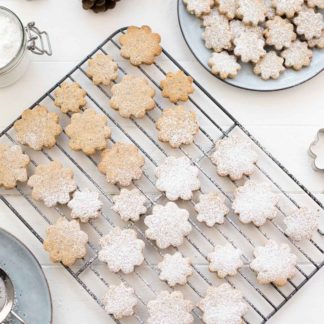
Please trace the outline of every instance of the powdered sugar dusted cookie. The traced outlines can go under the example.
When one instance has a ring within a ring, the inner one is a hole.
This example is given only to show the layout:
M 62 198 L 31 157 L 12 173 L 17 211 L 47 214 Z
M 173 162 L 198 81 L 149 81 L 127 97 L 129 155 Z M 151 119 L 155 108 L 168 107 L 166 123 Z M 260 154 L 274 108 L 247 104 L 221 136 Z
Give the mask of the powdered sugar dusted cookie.
M 230 28 L 233 35 L 233 39 L 237 38 L 238 37 L 243 33 L 248 32 L 252 32 L 256 33 L 258 37 L 263 38 L 263 34 L 264 30 L 262 26 L 257 26 L 245 25 L 242 21 L 234 19 L 235 20 L 230 21 Z
M 236 15 L 237 5 L 237 0 L 215 0 L 216 4 L 218 4 L 218 9 L 222 14 L 226 15 L 229 19 L 233 19 Z
M 103 300 L 104 307 L 106 312 L 113 315 L 117 319 L 121 319 L 125 317 L 132 316 L 134 313 L 134 308 L 138 301 L 133 288 L 127 286 L 123 283 L 117 286 L 113 285 L 108 288 Z
M 242 138 L 235 135 L 231 135 L 227 138 L 225 138 L 216 142 L 215 148 L 215 152 L 211 156 L 211 161 L 215 164 L 217 169 L 217 173 L 221 176 L 229 176 L 233 180 L 237 180 L 241 179 L 245 175 L 251 175 L 254 171 L 254 165 L 256 162 L 258 157 L 256 152 L 252 148 L 252 144 L 248 141 Z
M 208 64 L 209 65 L 211 69 L 213 74 L 218 75 L 219 75 L 221 79 L 231 78 L 235 78 L 236 77 L 238 72 L 241 68 L 240 64 L 237 63 L 237 60 L 235 56 L 231 55 L 225 51 L 224 51 L 220 53 L 213 53 L 211 58 L 209 59 Z
M 110 271 L 115 272 L 121 271 L 126 274 L 130 273 L 134 271 L 134 267 L 142 264 L 144 260 L 143 252 L 145 245 L 143 241 L 137 238 L 137 235 L 135 231 L 131 229 L 121 229 L 118 227 L 114 227 L 107 235 L 103 236 L 100 240 L 101 249 L 98 254 L 99 261 L 106 262 Z
M 214 4 L 214 0 L 183 0 L 184 4 L 186 5 L 187 11 L 191 14 L 195 15 L 198 17 L 200 17 L 205 14 L 208 14 L 211 10 Z
M 242 18 L 243 22 L 246 24 L 258 25 L 259 22 L 264 22 L 267 10 L 267 8 L 264 2 L 264 0 L 238 0 L 238 2 L 237 15 Z
M 284 244 L 279 245 L 274 240 L 268 240 L 264 246 L 255 247 L 254 252 L 255 259 L 250 264 L 251 269 L 257 272 L 257 280 L 262 284 L 267 284 L 272 282 L 278 286 L 282 286 L 286 284 L 288 279 L 292 278 L 296 273 L 296 263 L 297 259 L 296 255 L 292 254 L 288 245 Z
M 285 68 L 283 64 L 285 60 L 281 57 L 277 55 L 275 51 L 270 51 L 257 63 L 256 64 L 253 70 L 255 74 L 260 75 L 262 79 L 266 80 L 271 79 L 269 78 L 275 79 L 279 78 L 281 72 L 282 73 L 285 69 Z
M 180 198 L 184 200 L 190 200 L 192 197 L 192 191 L 198 190 L 200 187 L 200 182 L 198 178 L 198 169 L 192 165 L 190 160 L 186 157 L 182 157 L 178 158 L 171 156 L 166 158 L 164 162 L 156 168 L 155 173 L 157 180 L 156 185 L 157 189 L 161 191 L 165 191 L 166 197 L 170 200 L 174 201 Z
M 320 9 L 324 9 L 324 0 L 307 0 L 307 3 L 308 7 L 315 8 L 313 7 L 318 7 Z
M 166 291 L 163 291 L 158 294 L 156 299 L 149 301 L 147 305 L 149 314 L 149 317 L 147 321 L 148 324 L 189 324 L 194 322 L 194 317 L 190 314 L 194 306 L 191 301 L 184 299 L 182 293 L 179 291 L 175 291 L 170 293 Z
M 253 222 L 257 226 L 263 225 L 267 219 L 272 220 L 277 214 L 276 206 L 279 200 L 279 196 L 272 191 L 270 186 L 266 183 L 259 183 L 252 180 L 248 180 L 243 186 L 237 188 L 234 195 L 233 208 L 235 213 L 239 215 L 239 218 L 242 223 L 248 223 Z
M 281 55 L 285 60 L 285 66 L 289 68 L 291 67 L 295 69 L 295 70 L 299 70 L 303 68 L 304 66 L 308 66 L 310 63 L 313 55 L 312 51 L 308 48 L 308 44 L 299 40 L 296 40 L 296 41 L 292 43 L 290 47 L 282 52 Z
M 153 208 L 152 214 L 145 217 L 144 222 L 148 228 L 145 232 L 146 237 L 152 240 L 155 240 L 158 247 L 162 249 L 169 247 L 170 245 L 175 246 L 180 246 L 183 242 L 184 237 L 188 235 L 191 232 L 192 228 L 188 220 L 189 219 L 189 215 L 188 211 L 184 209 L 180 209 L 176 204 L 172 202 L 168 202 L 165 206 L 159 205 L 155 205 Z
M 302 11 L 302 6 L 304 2 L 304 0 L 272 0 L 272 4 L 276 10 L 276 13 L 281 16 L 282 16 L 286 15 L 288 18 L 292 18 L 295 14 L 295 13 L 300 11 L 301 9 Z
M 324 47 L 324 30 L 323 30 L 320 37 L 318 38 L 313 38 L 309 40 L 308 41 L 308 46 L 312 48 L 315 47 L 320 48 L 318 49 L 323 49 Z
M 293 20 L 296 26 L 296 30 L 299 35 L 303 35 L 307 40 L 309 40 L 313 38 L 319 38 L 324 28 L 324 24 L 323 17 L 321 13 L 317 13 L 312 9 L 305 9 L 301 11 L 300 11 L 296 17 Z
M 139 221 L 140 215 L 146 213 L 147 209 L 145 206 L 147 200 L 145 196 L 136 188 L 132 189 L 133 190 L 123 189 L 121 190 L 120 194 L 113 197 L 114 204 L 111 208 L 120 215 L 121 219 L 125 221 Z
M 248 311 L 248 305 L 244 302 L 242 293 L 238 290 L 231 287 L 228 283 L 225 283 L 217 287 L 210 286 L 207 290 L 206 296 L 201 300 L 198 306 L 203 312 L 203 319 L 204 323 L 209 324 L 223 323 L 230 324 L 238 324 L 242 323 L 242 318 Z
M 183 257 L 178 251 L 172 255 L 168 254 L 164 255 L 163 261 L 158 264 L 158 268 L 161 270 L 159 278 L 167 282 L 169 286 L 173 287 L 178 284 L 185 285 L 187 281 L 188 276 L 192 275 L 193 271 L 190 259 Z
M 266 6 L 267 9 L 266 14 L 266 18 L 268 19 L 272 19 L 276 16 L 276 12 L 273 6 L 272 5 L 272 0 L 264 0 L 264 2 Z
M 218 8 L 213 8 L 210 13 L 207 14 L 202 16 L 202 25 L 205 27 L 215 24 L 224 24 L 228 23 L 228 18 L 219 12 Z

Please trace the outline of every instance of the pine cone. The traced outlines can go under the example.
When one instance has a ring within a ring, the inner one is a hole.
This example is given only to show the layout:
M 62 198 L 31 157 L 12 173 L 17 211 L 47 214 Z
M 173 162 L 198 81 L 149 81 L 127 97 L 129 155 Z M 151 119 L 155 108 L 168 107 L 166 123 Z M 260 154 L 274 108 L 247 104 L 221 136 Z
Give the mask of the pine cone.
M 114 8 L 118 0 L 82 0 L 82 4 L 84 9 L 89 10 L 87 9 L 92 9 L 95 13 L 107 11 L 106 10 Z

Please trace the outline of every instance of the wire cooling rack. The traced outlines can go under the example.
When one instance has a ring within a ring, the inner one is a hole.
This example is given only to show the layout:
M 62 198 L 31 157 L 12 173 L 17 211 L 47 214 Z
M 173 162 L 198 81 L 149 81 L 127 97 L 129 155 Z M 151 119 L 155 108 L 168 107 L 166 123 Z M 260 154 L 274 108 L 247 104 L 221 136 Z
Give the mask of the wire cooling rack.
M 179 201 L 177 205 L 190 211 L 190 220 L 193 230 L 181 247 L 159 250 L 153 242 L 145 239 L 143 217 L 136 223 L 125 223 L 110 208 L 112 204 L 112 197 L 119 192 L 119 187 L 107 184 L 104 176 L 97 169 L 99 154 L 89 158 L 80 152 L 72 151 L 68 145 L 68 139 L 65 133 L 61 134 L 54 148 L 37 152 L 25 147 L 24 149 L 31 159 L 30 175 L 38 164 L 58 159 L 64 166 L 73 168 L 78 187 L 92 189 L 98 191 L 104 204 L 101 217 L 81 226 L 89 235 L 88 253 L 86 257 L 66 269 L 99 305 L 103 307 L 101 300 L 108 286 L 123 281 L 133 287 L 139 300 L 135 316 L 119 321 L 110 316 L 111 321 L 126 323 L 143 323 L 147 318 L 146 304 L 161 290 L 172 290 L 166 283 L 159 280 L 158 275 L 157 263 L 161 261 L 163 255 L 178 250 L 193 261 L 194 272 L 185 286 L 178 286 L 174 289 L 182 291 L 185 297 L 196 303 L 205 293 L 207 286 L 226 282 L 242 291 L 249 306 L 249 311 L 244 318 L 244 323 L 264 323 L 276 313 L 324 264 L 324 241 L 321 230 L 317 232 L 310 241 L 302 243 L 293 243 L 284 233 L 283 219 L 287 213 L 300 206 L 308 206 L 323 211 L 323 204 L 310 192 L 282 165 L 223 107 L 198 83 L 194 81 L 195 91 L 184 105 L 196 113 L 200 124 L 200 131 L 193 144 L 173 150 L 169 145 L 158 141 L 155 123 L 163 108 L 170 106 L 169 102 L 161 96 L 160 82 L 167 72 L 181 69 L 188 74 L 165 50 L 153 65 L 149 66 L 134 67 L 120 57 L 118 39 L 125 28 L 115 32 L 83 60 L 69 73 L 30 107 L 31 109 L 39 104 L 45 105 L 49 110 L 59 113 L 62 126 L 69 124 L 70 116 L 61 113 L 53 104 L 53 92 L 65 80 L 77 81 L 87 92 L 87 108 L 92 108 L 108 117 L 108 123 L 112 130 L 112 137 L 109 141 L 109 145 L 117 141 L 129 142 L 136 145 L 146 160 L 143 177 L 132 185 L 136 187 L 147 197 L 149 210 L 154 203 L 166 203 L 165 195 L 156 190 L 154 170 L 168 155 L 187 156 L 200 171 L 201 191 L 194 194 L 192 201 Z M 227 216 L 224 224 L 210 228 L 198 222 L 193 206 L 198 200 L 199 194 L 215 191 L 226 197 L 227 205 L 231 205 L 234 190 L 237 186 L 242 185 L 244 180 L 233 182 L 226 177 L 219 177 L 209 158 L 214 148 L 214 142 L 234 132 L 250 140 L 259 155 L 256 171 L 251 178 L 269 183 L 280 196 L 278 207 L 278 216 L 259 228 L 252 225 L 243 225 L 232 212 Z M 126 74 L 144 75 L 156 92 L 156 108 L 148 113 L 143 119 L 124 119 L 115 111 L 109 107 L 110 89 L 104 86 L 94 86 L 85 73 L 88 59 L 98 52 L 109 53 L 119 64 L 119 76 L 117 82 Z M 136 268 L 134 273 L 127 275 L 110 273 L 105 265 L 97 260 L 99 238 L 115 226 L 134 228 L 146 244 L 144 264 Z M 261 245 L 270 238 L 287 243 L 298 258 L 298 274 L 283 287 L 279 288 L 274 285 L 260 285 L 256 280 L 256 276 L 248 266 L 253 257 L 252 253 L 255 246 Z M 0 190 L 0 199 L 26 226 L 41 243 L 49 223 L 53 223 L 60 216 L 71 217 L 68 208 L 60 205 L 54 208 L 47 208 L 42 203 L 31 200 L 30 189 L 24 184 L 19 184 L 17 188 L 8 191 Z M 209 272 L 206 257 L 215 244 L 224 244 L 229 242 L 243 251 L 244 265 L 237 276 L 220 279 L 215 274 Z M 0 135 L 0 142 L 15 143 L 15 136 L 12 123 Z M 196 307 L 193 311 L 196 323 L 202 322 L 202 314 Z M 321 217 L 321 226 L 323 229 L 323 217 Z

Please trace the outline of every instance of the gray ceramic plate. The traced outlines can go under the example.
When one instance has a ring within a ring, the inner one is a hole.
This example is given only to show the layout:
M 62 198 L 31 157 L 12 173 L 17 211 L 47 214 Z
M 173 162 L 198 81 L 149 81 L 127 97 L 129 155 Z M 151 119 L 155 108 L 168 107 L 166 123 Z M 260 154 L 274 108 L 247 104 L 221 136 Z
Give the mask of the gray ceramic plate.
M 324 50 L 315 49 L 312 62 L 310 66 L 297 72 L 290 69 L 285 71 L 277 80 L 272 80 L 264 81 L 252 73 L 252 64 L 243 64 L 241 70 L 235 79 L 226 79 L 224 82 L 243 89 L 262 91 L 272 91 L 290 88 L 305 82 L 318 74 L 324 70 Z M 188 13 L 182 0 L 178 0 L 178 17 L 181 30 L 185 40 L 190 49 L 199 62 L 210 72 L 211 72 L 207 62 L 212 52 L 206 48 L 201 37 L 202 31 L 200 19 Z
M 10 277 L 13 283 L 15 291 L 15 304 L 14 309 L 19 316 L 29 324 L 48 324 L 52 322 L 52 304 L 48 284 L 40 265 L 31 252 L 25 245 L 12 235 L 0 228 L 0 265 Z M 7 323 L 13 324 L 20 323 L 11 316 Z

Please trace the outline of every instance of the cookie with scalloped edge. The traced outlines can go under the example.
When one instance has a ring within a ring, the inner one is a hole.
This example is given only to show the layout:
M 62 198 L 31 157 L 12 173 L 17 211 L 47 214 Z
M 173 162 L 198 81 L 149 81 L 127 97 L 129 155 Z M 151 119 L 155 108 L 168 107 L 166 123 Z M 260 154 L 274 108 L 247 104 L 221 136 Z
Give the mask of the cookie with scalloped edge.
M 206 27 L 215 24 L 224 24 L 228 23 L 228 18 L 219 12 L 219 9 L 216 7 L 209 12 L 211 13 L 206 14 L 201 17 L 202 19 L 202 26 Z
M 313 52 L 308 48 L 308 46 L 307 42 L 304 42 L 297 39 L 297 40 L 292 43 L 290 47 L 281 52 L 281 56 L 283 57 L 285 61 L 284 63 L 286 67 L 295 69 L 296 71 L 301 70 L 303 67 L 311 65 L 310 64 L 313 56 Z
M 315 47 L 320 49 L 324 49 L 324 30 L 323 30 L 320 37 L 318 38 L 313 38 L 309 40 L 308 41 L 308 45 L 310 48 L 314 48 Z
M 274 79 L 278 79 L 280 75 L 285 69 L 284 64 L 283 66 L 284 60 L 282 57 L 278 56 L 276 52 L 274 51 L 270 51 L 258 62 L 256 64 L 253 69 L 253 72 L 257 75 L 258 75 L 264 80 Z
M 241 18 L 244 23 L 248 25 L 251 24 L 255 26 L 256 26 L 260 23 L 265 21 L 266 14 L 268 9 L 265 4 L 264 0 L 238 0 L 238 4 L 237 2 L 238 7 L 236 11 L 237 16 Z
M 316 7 L 320 9 L 324 9 L 324 0 L 307 0 L 307 6 L 311 8 L 312 8 Z
M 184 3 L 188 12 L 193 15 L 200 17 L 205 14 L 208 14 L 211 10 L 214 5 L 214 0 L 183 0 Z
M 245 25 L 242 21 L 234 19 L 235 20 L 230 21 L 230 28 L 233 35 L 233 39 L 234 39 L 240 36 L 242 33 L 247 32 L 253 32 L 257 34 L 261 39 L 263 38 L 263 34 L 264 30 L 263 26 L 259 26 Z
M 274 7 L 272 5 L 272 0 L 264 0 L 265 5 L 267 9 L 266 14 L 266 19 L 274 19 L 275 15 L 276 17 L 276 12 Z
M 297 13 L 297 15 L 293 20 L 293 21 L 296 26 L 296 30 L 298 34 L 304 36 L 306 40 L 309 40 L 313 38 L 319 38 L 321 35 L 324 29 L 324 23 L 323 16 L 321 13 L 317 13 L 312 9 L 305 9 L 301 11 Z
M 227 16 L 228 19 L 232 19 L 236 16 L 237 6 L 237 0 L 215 0 L 215 1 L 218 6 L 218 8 L 219 12 Z
M 234 78 L 237 76 L 238 72 L 241 68 L 241 66 L 237 61 L 236 57 L 234 55 L 230 55 L 227 51 L 223 51 L 219 53 L 213 53 L 211 57 L 208 61 L 208 65 L 209 65 L 213 74 L 217 75 L 222 79 L 230 78 Z
M 272 4 L 273 6 L 276 10 L 276 14 L 280 16 L 284 16 L 284 15 L 288 18 L 292 18 L 297 12 L 301 11 L 304 3 L 304 0 L 272 0 Z

